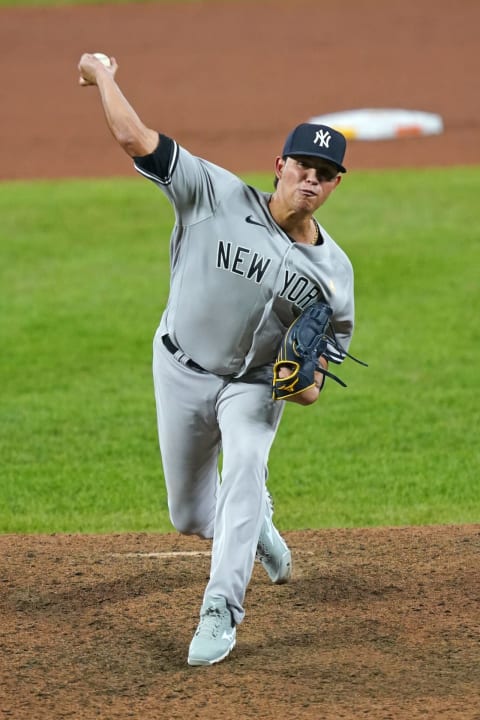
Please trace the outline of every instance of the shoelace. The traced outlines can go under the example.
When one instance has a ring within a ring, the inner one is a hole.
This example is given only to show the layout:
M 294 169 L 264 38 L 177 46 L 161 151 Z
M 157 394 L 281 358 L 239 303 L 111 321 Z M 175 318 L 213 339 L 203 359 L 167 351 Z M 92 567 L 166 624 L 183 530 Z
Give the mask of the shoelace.
M 268 561 L 272 559 L 272 554 L 267 550 L 266 546 L 259 541 L 258 546 L 257 544 L 256 556 L 258 560 L 263 561 L 261 560 Z
M 347 357 L 357 363 L 365 367 L 369 367 L 367 363 L 357 358 L 345 350 L 337 339 L 335 332 L 331 323 L 329 323 L 327 327 L 327 331 L 323 336 L 323 338 L 331 343 L 342 359 Z M 325 376 L 330 378 L 342 386 L 347 388 L 347 384 L 337 376 L 319 365 L 317 365 L 316 370 Z M 327 359 L 331 359 L 335 361 L 333 357 L 326 355 Z
M 208 608 L 202 616 L 197 632 L 197 635 L 207 635 L 210 637 L 216 637 L 221 629 L 223 612 L 217 608 Z

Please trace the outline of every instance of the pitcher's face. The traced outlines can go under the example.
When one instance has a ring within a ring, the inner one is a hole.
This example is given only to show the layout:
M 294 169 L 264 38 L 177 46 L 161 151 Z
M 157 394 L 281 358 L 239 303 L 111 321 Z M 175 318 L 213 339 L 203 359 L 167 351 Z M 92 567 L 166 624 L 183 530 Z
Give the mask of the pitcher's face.
M 293 210 L 303 210 L 313 213 L 325 202 L 341 180 L 341 174 L 334 165 L 320 158 L 309 156 L 296 156 L 284 158 L 277 157 L 275 164 L 275 169 L 278 180 L 277 191 L 285 202 L 290 205 Z

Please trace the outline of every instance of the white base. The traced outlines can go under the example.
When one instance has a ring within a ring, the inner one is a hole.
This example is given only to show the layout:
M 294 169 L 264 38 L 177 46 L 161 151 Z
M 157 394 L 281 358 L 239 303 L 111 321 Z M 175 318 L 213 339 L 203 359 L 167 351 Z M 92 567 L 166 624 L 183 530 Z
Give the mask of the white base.
M 400 109 L 382 109 L 366 108 L 321 115 L 310 118 L 308 122 L 316 124 L 325 124 L 343 133 L 347 139 L 364 140 L 379 140 L 440 134 L 443 130 L 443 122 L 441 116 L 433 113 Z

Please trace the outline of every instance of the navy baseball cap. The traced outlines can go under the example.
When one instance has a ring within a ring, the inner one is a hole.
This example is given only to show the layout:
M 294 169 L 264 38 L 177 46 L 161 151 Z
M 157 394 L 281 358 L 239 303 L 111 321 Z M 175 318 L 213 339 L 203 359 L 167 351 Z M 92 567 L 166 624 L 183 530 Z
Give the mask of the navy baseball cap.
M 346 168 L 342 165 L 346 148 L 346 139 L 342 133 L 328 126 L 310 123 L 304 123 L 297 126 L 287 137 L 283 150 L 282 156 L 315 156 L 326 160 L 332 163 L 343 173 L 347 172 Z

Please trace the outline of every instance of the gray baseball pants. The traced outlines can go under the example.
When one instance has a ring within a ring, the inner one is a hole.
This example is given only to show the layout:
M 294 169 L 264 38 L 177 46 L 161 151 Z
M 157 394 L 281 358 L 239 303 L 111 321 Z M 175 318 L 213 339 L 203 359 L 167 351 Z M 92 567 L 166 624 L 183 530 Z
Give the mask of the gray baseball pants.
M 240 623 L 244 616 L 243 602 L 253 569 L 258 538 L 265 513 L 267 466 L 269 452 L 281 418 L 284 403 L 271 400 L 271 389 L 267 384 L 231 382 L 219 376 L 187 367 L 174 357 L 164 346 L 158 331 L 153 348 L 153 371 L 159 440 L 172 524 L 181 533 L 198 535 L 203 538 L 213 538 L 210 577 L 204 596 L 225 596 L 235 622 Z M 218 468 L 221 454 L 221 473 Z

